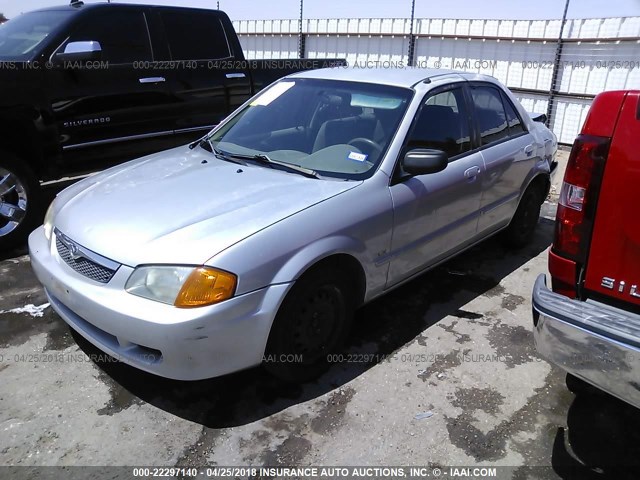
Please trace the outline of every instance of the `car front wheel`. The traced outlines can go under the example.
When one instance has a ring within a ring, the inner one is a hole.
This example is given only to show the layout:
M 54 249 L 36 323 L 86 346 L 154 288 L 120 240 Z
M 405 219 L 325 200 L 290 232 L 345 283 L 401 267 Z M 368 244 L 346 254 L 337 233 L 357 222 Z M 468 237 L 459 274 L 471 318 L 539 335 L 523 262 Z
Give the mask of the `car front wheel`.
M 273 375 L 285 381 L 298 383 L 314 379 L 329 368 L 331 354 L 338 353 L 342 347 L 351 323 L 353 314 L 349 292 L 349 283 L 340 271 L 330 268 L 321 267 L 307 273 L 296 282 L 285 299 L 276 317 L 268 342 L 264 363 L 266 370 Z

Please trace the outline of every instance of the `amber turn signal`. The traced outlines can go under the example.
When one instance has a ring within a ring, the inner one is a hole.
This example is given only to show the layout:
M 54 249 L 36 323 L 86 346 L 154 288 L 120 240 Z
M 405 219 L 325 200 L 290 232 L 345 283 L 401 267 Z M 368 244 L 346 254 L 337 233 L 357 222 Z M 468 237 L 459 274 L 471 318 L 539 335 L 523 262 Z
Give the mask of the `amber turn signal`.
M 181 308 L 189 308 L 205 306 L 215 304 L 233 297 L 235 290 L 237 281 L 237 277 L 230 273 L 209 267 L 199 267 L 194 270 L 185 281 L 176 298 L 174 305 Z

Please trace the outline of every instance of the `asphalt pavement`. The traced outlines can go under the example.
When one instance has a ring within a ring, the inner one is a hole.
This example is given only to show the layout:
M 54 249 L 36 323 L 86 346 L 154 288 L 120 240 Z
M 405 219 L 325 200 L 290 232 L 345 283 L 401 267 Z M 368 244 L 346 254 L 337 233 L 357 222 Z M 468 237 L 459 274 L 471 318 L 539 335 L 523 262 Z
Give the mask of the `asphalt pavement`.
M 531 290 L 537 274 L 546 272 L 547 250 L 553 238 L 554 195 L 543 207 L 543 215 L 530 245 L 518 251 L 507 250 L 498 239 L 491 239 L 359 310 L 345 353 L 318 381 L 296 386 L 280 383 L 258 368 L 217 379 L 197 382 L 176 382 L 152 376 L 115 361 L 75 335 L 49 306 L 32 272 L 25 247 L 3 254 L 0 263 L 0 465 L 24 466 L 61 465 L 153 465 L 157 466 L 252 465 L 417 465 L 442 468 L 454 465 L 510 466 L 508 478 L 604 478 L 622 465 L 628 467 L 618 478 L 638 470 L 640 447 L 640 412 L 608 396 L 575 396 L 565 388 L 563 372 L 538 357 L 532 339 Z

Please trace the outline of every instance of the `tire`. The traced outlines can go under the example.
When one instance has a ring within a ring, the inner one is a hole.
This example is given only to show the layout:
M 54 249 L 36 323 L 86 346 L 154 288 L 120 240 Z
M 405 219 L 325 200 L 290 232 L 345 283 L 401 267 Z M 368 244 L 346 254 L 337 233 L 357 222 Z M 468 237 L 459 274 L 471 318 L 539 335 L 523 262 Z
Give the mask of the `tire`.
M 306 273 L 295 284 L 287 295 L 277 314 L 268 340 L 264 365 L 266 370 L 274 376 L 287 382 L 300 383 L 315 379 L 327 370 L 331 364 L 329 354 L 340 353 L 353 319 L 353 310 L 348 280 L 342 272 L 333 268 L 320 267 Z
M 543 200 L 541 190 L 536 186 L 531 186 L 525 192 L 509 225 L 502 236 L 507 246 L 514 248 L 521 248 L 527 245 L 531 240 L 539 219 L 541 207 Z
M 596 387 L 581 379 L 569 373 L 567 373 L 565 381 L 568 390 L 577 396 L 606 396 L 606 393 L 600 390 Z
M 21 159 L 12 153 L 0 150 L 0 250 L 4 251 L 24 243 L 37 222 L 40 211 L 40 187 L 32 172 Z

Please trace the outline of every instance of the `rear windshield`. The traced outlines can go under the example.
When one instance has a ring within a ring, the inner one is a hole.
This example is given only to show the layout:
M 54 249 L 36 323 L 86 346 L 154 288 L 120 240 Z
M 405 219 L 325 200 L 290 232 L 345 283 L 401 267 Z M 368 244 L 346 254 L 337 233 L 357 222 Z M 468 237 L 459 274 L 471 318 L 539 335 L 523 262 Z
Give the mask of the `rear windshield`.
M 73 13 L 69 11 L 57 10 L 51 11 L 39 11 L 23 14 L 1 25 L 0 26 L 0 60 L 9 60 L 24 61 L 33 59 L 37 49 L 51 33 L 58 29 Z

